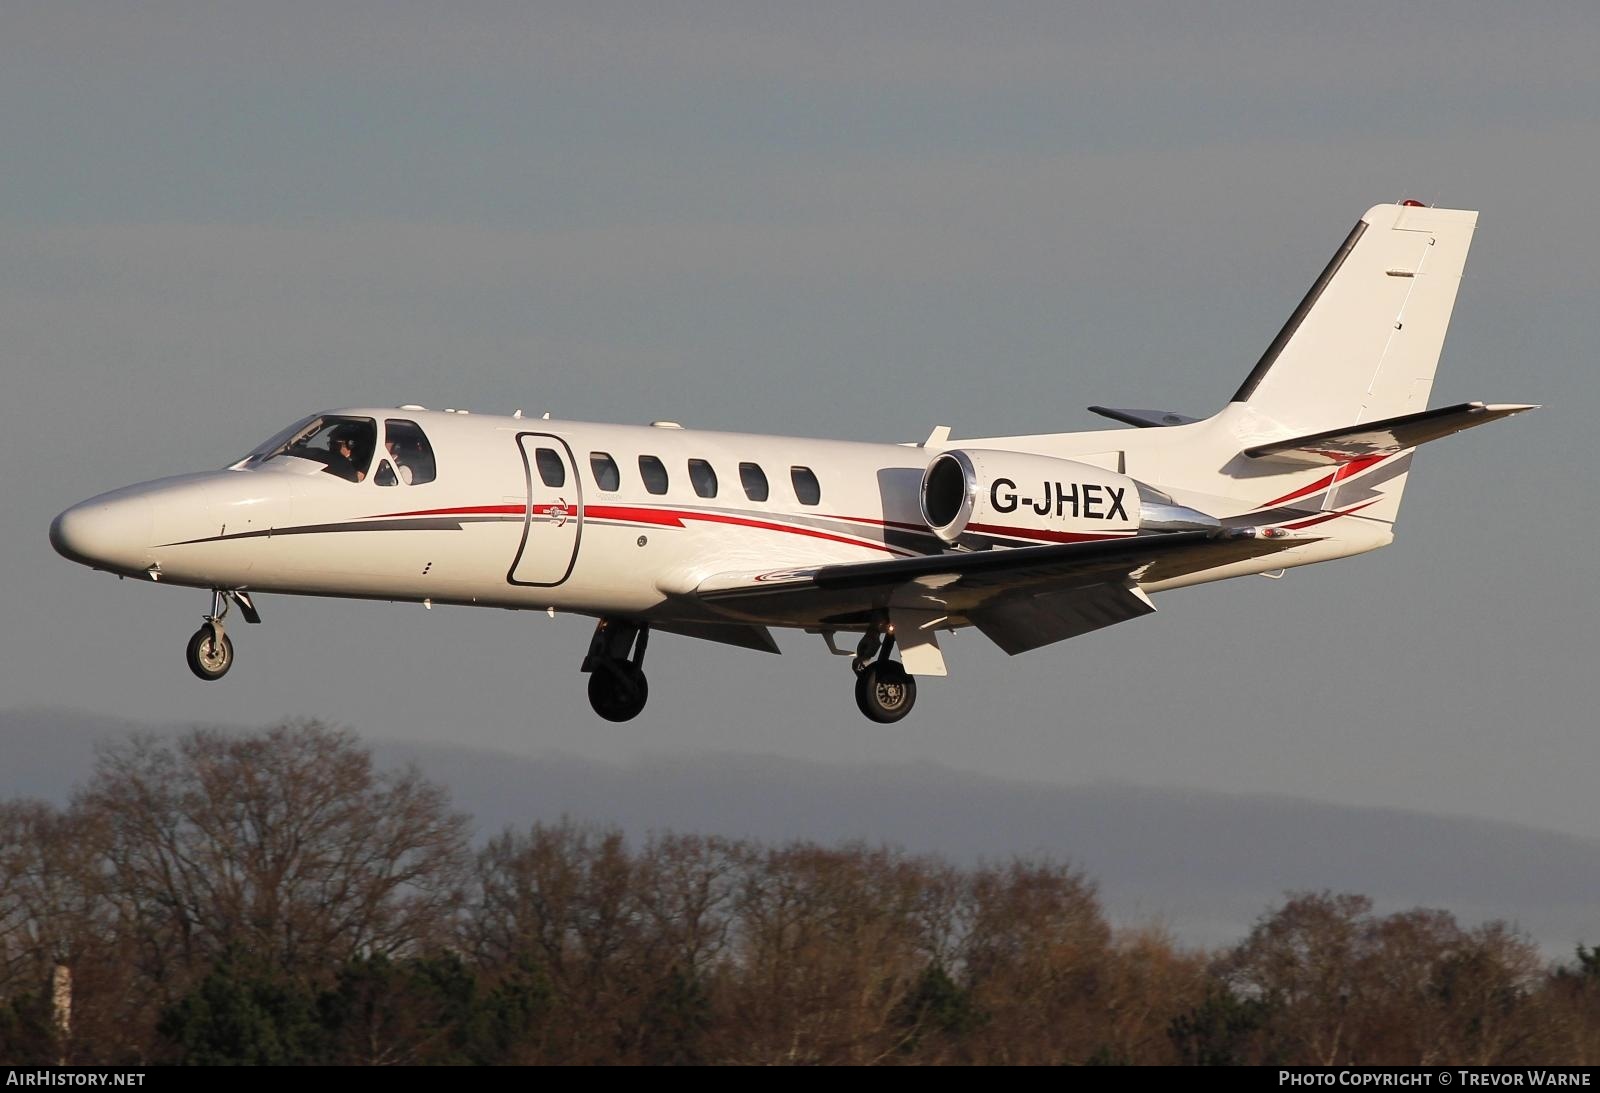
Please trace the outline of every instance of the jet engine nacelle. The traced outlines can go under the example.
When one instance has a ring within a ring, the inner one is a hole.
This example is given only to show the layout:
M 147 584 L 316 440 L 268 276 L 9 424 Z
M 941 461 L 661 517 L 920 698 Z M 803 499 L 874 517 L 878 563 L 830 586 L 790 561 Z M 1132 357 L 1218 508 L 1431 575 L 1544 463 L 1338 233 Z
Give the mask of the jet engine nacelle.
M 1219 521 L 1206 513 L 1178 504 L 1162 491 L 1104 468 L 1067 459 L 1005 451 L 956 449 L 938 455 L 926 468 L 919 497 L 922 518 L 943 541 L 956 544 L 966 532 L 1063 542 L 1133 532 L 1162 532 L 1217 529 Z
M 1140 526 L 1140 497 L 1134 480 L 1103 468 L 1065 459 L 1011 452 L 957 449 L 942 453 L 930 463 L 924 474 L 920 496 L 921 512 L 928 525 L 943 541 L 954 543 L 967 531 L 1063 541 L 1137 531 Z

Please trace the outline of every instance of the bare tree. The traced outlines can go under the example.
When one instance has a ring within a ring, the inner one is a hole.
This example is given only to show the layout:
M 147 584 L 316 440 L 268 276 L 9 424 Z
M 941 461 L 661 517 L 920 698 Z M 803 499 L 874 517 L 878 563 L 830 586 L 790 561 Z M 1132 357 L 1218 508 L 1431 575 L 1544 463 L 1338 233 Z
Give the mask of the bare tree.
M 171 741 L 143 737 L 103 750 L 92 778 L 67 810 L 27 801 L 0 804 L 0 1057 L 41 1061 L 134 1062 L 156 1059 L 363 1062 L 884 1063 L 1280 1062 L 1358 1064 L 1592 1062 L 1600 1050 L 1600 953 L 1579 947 L 1577 967 L 1546 971 L 1528 940 L 1500 922 L 1466 929 L 1445 911 L 1419 909 L 1378 917 L 1364 896 L 1301 892 L 1259 920 L 1245 940 L 1214 958 L 1181 949 L 1158 930 L 1113 933 L 1088 878 L 1057 862 L 1022 861 L 967 870 L 884 847 L 759 844 L 699 835 L 656 835 L 634 850 L 618 829 L 562 822 L 504 834 L 485 845 L 469 871 L 465 820 L 414 769 L 380 774 L 352 734 L 305 722 L 240 736 L 201 730 Z M 58 964 L 71 968 L 70 1033 L 49 990 Z
M 1062 864 L 1018 860 L 1007 866 L 981 869 L 970 875 L 969 922 L 963 948 L 963 966 L 977 1002 L 992 1018 L 979 1039 L 989 1061 L 1024 1064 L 1082 1063 L 1105 1046 L 1107 1031 L 1099 996 L 1111 935 L 1092 883 L 1082 874 Z
M 52 1014 L 51 1024 L 59 1043 L 56 1059 L 123 1059 L 140 1057 L 139 1028 L 127 1016 L 150 1000 L 132 971 L 115 924 L 99 851 L 103 833 L 95 818 L 76 810 L 63 811 L 39 802 L 19 801 L 0 805 L 0 999 L 33 993 L 50 997 L 54 1009 L 61 985 L 70 983 L 70 1023 L 63 1012 Z
M 1282 908 L 1261 918 L 1247 939 L 1219 960 L 1216 972 L 1243 997 L 1266 1003 L 1272 1040 L 1283 1061 L 1326 1065 L 1511 1064 L 1528 1062 L 1540 1023 L 1534 997 L 1542 981 L 1542 964 L 1533 945 L 1503 923 L 1493 922 L 1468 930 L 1445 911 L 1416 909 L 1379 918 L 1365 896 L 1323 892 L 1294 894 Z
M 932 957 L 926 932 L 929 877 L 943 866 L 891 850 L 852 846 L 836 849 L 800 843 L 770 851 L 751 862 L 739 900 L 738 984 L 727 1046 L 733 1058 L 752 1063 L 869 1063 L 892 1058 L 907 1036 L 900 1017 Z
M 247 951 L 292 975 L 330 968 L 357 954 L 399 955 L 445 939 L 465 860 L 467 819 L 449 810 L 446 794 L 411 768 L 394 774 L 374 772 L 370 755 L 351 733 L 305 721 L 243 736 L 199 729 L 173 742 L 146 737 L 101 750 L 93 778 L 73 806 L 103 832 L 99 845 L 119 927 L 137 943 L 143 971 L 155 980 L 187 983 L 225 950 Z

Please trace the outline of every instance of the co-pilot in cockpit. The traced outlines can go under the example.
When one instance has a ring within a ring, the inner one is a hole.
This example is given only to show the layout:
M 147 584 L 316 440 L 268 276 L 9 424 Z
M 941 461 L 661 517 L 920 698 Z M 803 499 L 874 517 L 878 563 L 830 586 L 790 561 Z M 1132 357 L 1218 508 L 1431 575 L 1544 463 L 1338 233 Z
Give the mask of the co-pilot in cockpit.
M 409 420 L 391 419 L 385 421 L 385 446 L 395 470 L 385 473 L 389 460 L 381 461 L 377 481 L 379 485 L 392 485 L 397 481 L 408 485 L 429 483 L 436 478 L 436 468 L 432 449 L 425 435 L 417 424 Z

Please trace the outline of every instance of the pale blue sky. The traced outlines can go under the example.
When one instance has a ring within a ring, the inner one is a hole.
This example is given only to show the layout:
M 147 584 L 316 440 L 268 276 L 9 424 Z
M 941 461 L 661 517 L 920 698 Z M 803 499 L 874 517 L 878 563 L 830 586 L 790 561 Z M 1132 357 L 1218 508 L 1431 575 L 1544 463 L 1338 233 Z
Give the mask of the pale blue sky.
M 1592 449 L 1600 164 L 1600 16 L 1592 6 L 1423 2 L 1407 4 L 1018 5 L 512 4 L 6 4 L 0 11 L 0 427 L 9 624 L 0 634 L 0 705 L 74 707 L 146 720 L 261 722 L 296 714 L 343 720 L 366 735 L 606 757 L 711 750 L 767 752 L 838 763 L 923 760 L 1004 776 L 1259 791 L 1508 819 L 1600 838 L 1591 773 L 1600 766 Z M 45 528 L 67 504 L 127 482 L 224 463 L 303 413 L 337 404 L 403 403 L 901 441 L 950 423 L 958 436 L 1098 427 L 1089 402 L 1211 412 L 1228 397 L 1356 217 L 1372 203 L 1411 197 L 1483 211 L 1434 400 L 1545 401 L 1547 410 L 1429 448 L 1419 457 L 1395 547 L 1364 559 L 1158 597 L 1158 615 L 1009 661 L 976 634 L 949 641 L 952 677 L 927 684 L 912 719 L 885 729 L 855 712 L 848 670 L 813 637 L 785 635 L 781 660 L 664 637 L 650 648 L 651 708 L 626 727 L 593 718 L 577 670 L 590 627 L 577 618 L 264 597 L 265 626 L 236 632 L 240 662 L 221 685 L 193 681 L 181 660 L 207 595 L 92 575 L 51 553 Z

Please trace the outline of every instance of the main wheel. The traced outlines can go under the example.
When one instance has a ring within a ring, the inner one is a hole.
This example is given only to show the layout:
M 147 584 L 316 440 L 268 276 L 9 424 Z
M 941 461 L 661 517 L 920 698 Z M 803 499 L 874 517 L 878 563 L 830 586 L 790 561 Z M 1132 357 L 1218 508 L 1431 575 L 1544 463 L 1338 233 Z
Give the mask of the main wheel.
M 201 627 L 189 640 L 186 651 L 187 662 L 192 672 L 199 678 L 206 681 L 214 681 L 223 677 L 230 669 L 234 660 L 234 650 L 230 639 L 224 632 L 219 643 L 210 624 Z
M 863 714 L 873 721 L 881 723 L 894 723 L 906 716 L 914 705 L 916 697 L 916 682 L 898 662 L 882 661 L 869 665 L 857 675 L 855 690 L 857 704 Z
M 588 697 L 593 710 L 604 719 L 615 722 L 625 722 L 637 716 L 643 710 L 648 698 L 648 684 L 643 671 L 628 661 L 615 663 L 616 673 L 605 666 L 597 666 L 591 671 L 588 686 Z

